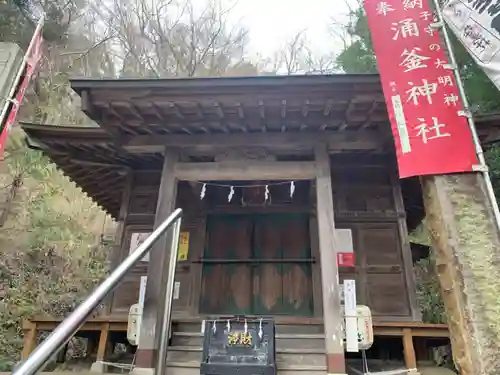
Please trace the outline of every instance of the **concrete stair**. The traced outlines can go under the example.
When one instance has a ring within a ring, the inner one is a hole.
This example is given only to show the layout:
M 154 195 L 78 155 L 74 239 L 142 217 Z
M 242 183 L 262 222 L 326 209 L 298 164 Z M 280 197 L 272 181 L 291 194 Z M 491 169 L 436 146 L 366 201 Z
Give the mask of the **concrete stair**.
M 279 375 L 322 375 L 326 374 L 323 326 L 319 324 L 277 324 L 276 329 L 276 359 Z M 174 321 L 172 338 L 167 357 L 168 375 L 199 375 L 199 368 L 202 357 L 202 344 L 201 321 L 181 321 Z

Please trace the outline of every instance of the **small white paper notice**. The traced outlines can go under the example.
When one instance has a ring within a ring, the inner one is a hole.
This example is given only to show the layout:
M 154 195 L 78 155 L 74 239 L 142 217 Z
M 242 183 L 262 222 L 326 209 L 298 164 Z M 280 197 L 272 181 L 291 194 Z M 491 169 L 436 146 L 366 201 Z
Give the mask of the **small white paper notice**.
M 151 233 L 147 233 L 137 232 L 136 233 L 132 233 L 130 243 L 129 254 L 133 252 L 135 250 L 149 237 Z M 141 262 L 149 262 L 149 251 L 141 260 Z
M 180 295 L 180 282 L 178 281 L 177 280 L 174 284 L 173 298 L 174 300 L 178 300 Z
M 359 352 L 358 339 L 357 312 L 356 292 L 355 281 L 353 280 L 344 280 L 343 287 L 344 285 L 344 306 L 345 310 L 346 344 L 346 348 L 347 352 Z
M 141 276 L 140 280 L 139 299 L 138 303 L 139 303 L 141 314 L 144 308 L 144 304 L 146 291 L 147 280 L 147 276 Z

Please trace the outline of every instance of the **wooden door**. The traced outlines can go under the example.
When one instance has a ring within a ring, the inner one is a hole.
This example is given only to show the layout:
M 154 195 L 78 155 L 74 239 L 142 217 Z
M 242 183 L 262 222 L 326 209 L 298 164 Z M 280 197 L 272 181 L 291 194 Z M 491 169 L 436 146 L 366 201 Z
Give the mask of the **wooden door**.
M 202 274 L 202 288 L 200 298 L 200 311 L 205 314 L 222 315 L 245 315 L 251 313 L 252 279 L 251 263 L 240 261 L 251 259 L 252 255 L 252 236 L 253 224 L 251 218 L 243 215 L 215 215 L 208 217 L 203 269 Z
M 402 259 L 402 255 L 397 224 L 385 223 L 387 224 L 367 224 L 359 227 L 358 235 L 362 250 L 362 267 L 365 273 L 364 277 L 366 284 L 366 304 L 372 309 L 372 314 L 376 317 L 382 317 L 403 318 L 411 315 L 406 281 L 404 264 Z
M 313 316 L 313 301 L 311 271 L 311 253 L 309 231 L 309 216 L 298 214 L 268 214 L 257 216 L 255 220 L 255 242 L 254 249 L 255 259 L 259 262 L 254 269 L 253 308 L 255 315 L 278 315 Z
M 212 315 L 278 315 L 313 316 L 313 301 L 311 271 L 312 264 L 309 231 L 309 216 L 297 214 L 255 214 L 253 215 L 220 215 L 209 217 L 207 227 L 207 238 L 203 261 L 202 288 L 200 299 L 200 313 Z

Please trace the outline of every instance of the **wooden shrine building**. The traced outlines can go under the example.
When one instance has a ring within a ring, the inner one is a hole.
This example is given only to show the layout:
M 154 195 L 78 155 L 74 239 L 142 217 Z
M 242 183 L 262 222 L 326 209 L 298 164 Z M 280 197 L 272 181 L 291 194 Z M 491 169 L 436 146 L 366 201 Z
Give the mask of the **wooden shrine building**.
M 81 98 L 82 109 L 99 127 L 23 125 L 30 146 L 43 151 L 83 191 L 119 222 L 118 243 L 111 257 L 113 267 L 123 260 L 141 237 L 165 219 L 178 206 L 184 210 L 182 233 L 184 242 L 175 277 L 173 346 L 169 353 L 169 366 L 183 373 L 199 358 L 189 348 L 199 331 L 202 318 L 240 315 L 273 316 L 280 325 L 277 352 L 284 358 L 279 370 L 293 374 L 303 371 L 333 374 L 346 374 L 345 355 L 341 340 L 339 280 L 355 278 L 358 303 L 371 307 L 377 336 L 402 336 L 408 369 L 417 367 L 412 336 L 447 337 L 446 326 L 423 325 L 417 300 L 408 232 L 414 229 L 424 218 L 419 179 L 398 180 L 393 140 L 380 83 L 377 75 L 306 76 L 137 80 L 72 80 L 71 85 Z M 163 297 L 169 247 L 163 238 L 108 300 L 96 321 L 105 326 L 104 340 L 123 330 L 130 306 L 138 302 L 140 276 L 148 275 L 140 344 L 136 353 L 136 369 L 152 369 L 157 347 L 155 330 L 158 308 Z M 350 228 L 356 263 L 354 267 L 337 267 L 334 240 L 334 230 Z M 496 132 L 480 123 L 481 137 L 487 141 L 495 141 Z M 48 317 L 26 323 L 29 335 L 48 322 Z M 105 357 L 106 343 L 99 343 L 98 359 Z M 293 338 L 303 340 L 307 347 L 296 346 Z M 299 356 L 302 362 L 292 363 Z

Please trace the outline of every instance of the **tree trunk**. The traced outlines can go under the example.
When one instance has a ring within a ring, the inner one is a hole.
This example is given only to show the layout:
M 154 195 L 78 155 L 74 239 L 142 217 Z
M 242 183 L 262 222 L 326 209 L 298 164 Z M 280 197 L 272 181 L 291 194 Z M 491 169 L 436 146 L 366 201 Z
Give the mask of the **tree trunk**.
M 455 365 L 462 375 L 500 375 L 500 242 L 499 235 L 481 174 L 461 174 L 457 175 L 429 176 L 421 179 L 428 226 L 431 234 L 437 273 L 446 310 Z

